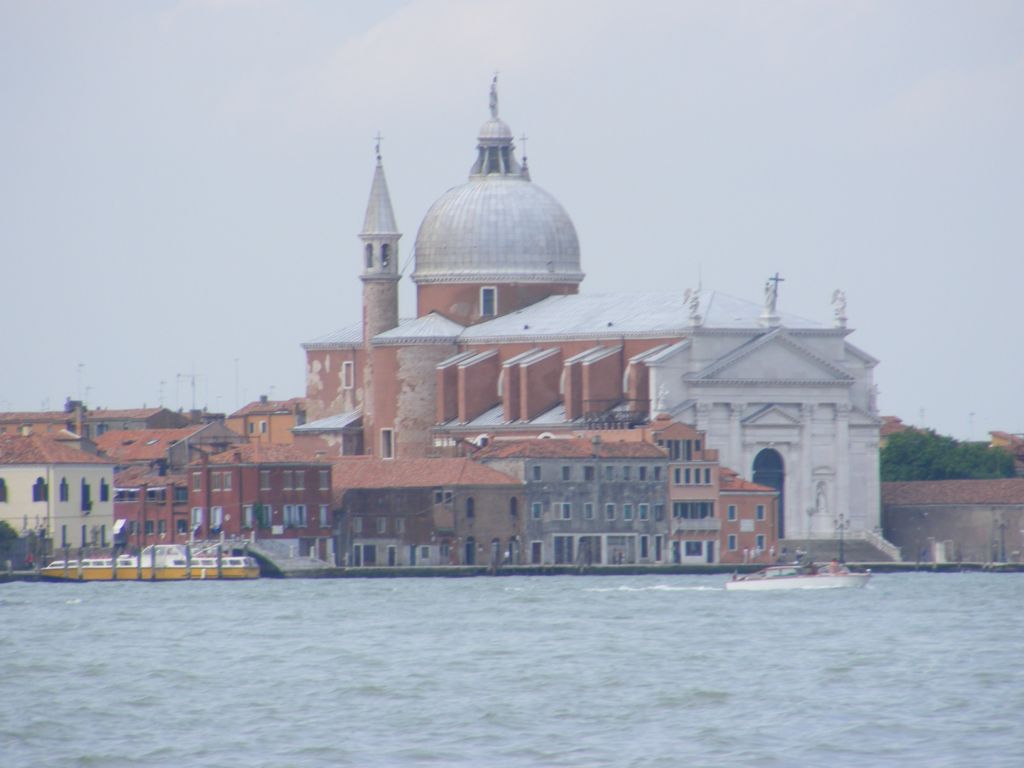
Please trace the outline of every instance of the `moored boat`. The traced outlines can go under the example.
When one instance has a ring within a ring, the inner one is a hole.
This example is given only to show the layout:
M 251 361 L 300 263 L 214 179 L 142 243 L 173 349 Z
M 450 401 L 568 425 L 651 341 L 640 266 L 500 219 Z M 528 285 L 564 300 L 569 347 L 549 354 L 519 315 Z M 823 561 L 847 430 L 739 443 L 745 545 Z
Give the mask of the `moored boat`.
M 252 557 L 240 555 L 211 554 L 209 550 L 204 550 L 192 555 L 185 546 L 173 544 L 149 545 L 142 550 L 141 556 L 123 554 L 115 558 L 107 557 L 55 560 L 40 570 L 40 575 L 47 580 L 72 581 L 164 581 L 238 579 L 253 579 L 259 577 L 259 567 Z
M 724 585 L 727 590 L 744 590 L 748 591 L 771 590 L 848 588 L 864 587 L 871 578 L 870 571 L 862 573 L 855 573 L 834 561 L 829 566 L 819 567 L 813 564 L 795 564 L 771 566 L 750 574 L 736 576 Z

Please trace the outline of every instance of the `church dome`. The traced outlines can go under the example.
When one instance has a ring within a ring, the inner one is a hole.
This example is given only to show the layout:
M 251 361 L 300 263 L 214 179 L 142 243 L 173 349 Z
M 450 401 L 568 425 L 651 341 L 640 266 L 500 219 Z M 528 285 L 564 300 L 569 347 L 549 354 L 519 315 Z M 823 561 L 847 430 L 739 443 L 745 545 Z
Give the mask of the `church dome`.
M 478 139 L 477 156 L 467 183 L 447 191 L 429 209 L 419 228 L 415 244 L 415 270 L 411 278 L 418 283 L 578 283 L 582 281 L 579 245 L 575 228 L 564 208 L 551 194 L 531 182 L 525 156 L 522 165 L 516 160 L 511 128 L 497 116 L 497 88 L 491 83 L 491 119 L 483 124 Z

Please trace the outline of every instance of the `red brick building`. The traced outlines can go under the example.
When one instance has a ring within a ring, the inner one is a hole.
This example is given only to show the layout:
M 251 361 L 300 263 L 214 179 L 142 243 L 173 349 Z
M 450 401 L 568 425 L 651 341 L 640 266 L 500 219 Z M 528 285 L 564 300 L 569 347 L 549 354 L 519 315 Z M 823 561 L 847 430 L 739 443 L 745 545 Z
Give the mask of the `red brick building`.
M 340 551 L 345 553 L 344 563 L 350 566 L 492 565 L 503 562 L 521 563 L 523 532 L 523 483 L 505 474 L 465 458 L 445 459 L 396 459 L 388 461 L 367 457 L 351 457 L 333 461 L 335 506 L 339 511 Z
M 294 543 L 294 553 L 299 556 L 312 555 L 328 562 L 334 562 L 331 481 L 331 464 L 310 458 L 292 446 L 255 444 L 242 445 L 191 464 L 187 471 L 189 487 L 189 530 L 196 538 L 207 539 L 220 538 L 275 539 Z

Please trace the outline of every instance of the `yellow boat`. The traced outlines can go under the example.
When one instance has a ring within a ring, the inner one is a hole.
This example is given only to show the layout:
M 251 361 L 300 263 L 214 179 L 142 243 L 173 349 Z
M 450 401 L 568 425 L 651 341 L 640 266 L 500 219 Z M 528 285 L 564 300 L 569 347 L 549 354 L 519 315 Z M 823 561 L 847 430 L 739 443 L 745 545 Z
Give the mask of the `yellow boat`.
M 40 570 L 41 576 L 49 580 L 70 581 L 178 581 L 185 580 L 254 579 L 259 577 L 259 568 L 253 557 L 234 555 L 218 555 L 206 549 L 190 556 L 185 546 L 173 544 L 149 545 L 142 550 L 141 557 L 133 555 L 120 555 L 116 559 L 107 557 L 59 560 L 55 560 Z

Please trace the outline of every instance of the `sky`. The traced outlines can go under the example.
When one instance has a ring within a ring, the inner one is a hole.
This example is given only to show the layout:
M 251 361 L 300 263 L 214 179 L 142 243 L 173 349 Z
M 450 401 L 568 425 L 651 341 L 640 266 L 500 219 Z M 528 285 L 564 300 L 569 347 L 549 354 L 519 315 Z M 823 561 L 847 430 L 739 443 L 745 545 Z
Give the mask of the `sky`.
M 491 0 L 336 2 L 332 0 L 0 0 L 0 410 L 58 409 L 69 395 L 94 407 L 201 407 L 228 412 L 264 394 L 275 400 L 304 395 L 304 342 L 360 320 L 360 230 L 374 168 L 374 136 L 378 133 L 406 261 L 423 214 L 444 191 L 467 180 L 493 74 L 498 71 L 501 116 L 527 144 L 532 179 L 559 199 L 576 223 L 587 292 L 710 289 L 759 302 L 766 277 L 780 272 L 779 310 L 828 323 L 834 289 L 846 291 L 851 342 L 878 359 L 879 411 L 963 439 L 984 439 L 990 429 L 1024 433 L 1022 329 L 1018 311 L 1024 266 L 1024 3 L 864 0 L 685 1 Z M 416 313 L 410 263 L 401 287 L 402 316 Z

